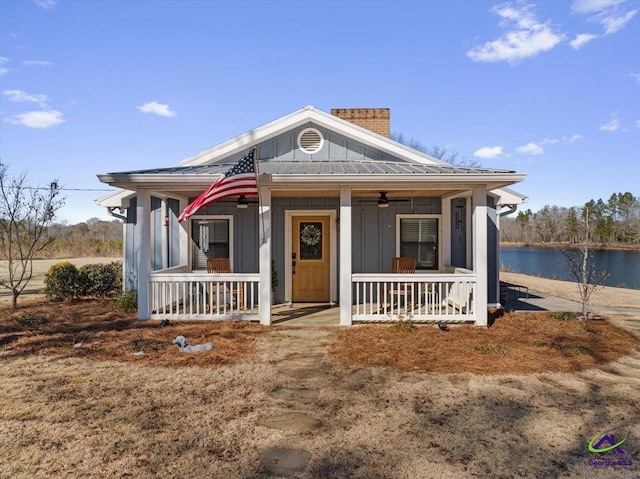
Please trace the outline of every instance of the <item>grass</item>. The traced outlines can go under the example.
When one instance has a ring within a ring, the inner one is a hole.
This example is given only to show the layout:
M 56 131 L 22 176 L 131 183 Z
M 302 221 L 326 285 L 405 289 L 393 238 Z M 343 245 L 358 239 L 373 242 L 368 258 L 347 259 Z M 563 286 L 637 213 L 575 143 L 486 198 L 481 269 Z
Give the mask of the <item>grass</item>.
M 0 458 L 0 477 L 25 478 L 198 477 L 263 478 L 259 457 L 266 448 L 300 448 L 312 452 L 311 463 L 301 479 L 324 477 L 380 478 L 385 477 L 550 477 L 557 472 L 557 464 L 568 464 L 563 474 L 571 478 L 584 477 L 587 457 L 580 455 L 587 439 L 615 422 L 640 428 L 636 384 L 616 376 L 615 387 L 601 387 L 591 372 L 580 378 L 559 374 L 602 366 L 639 348 L 637 338 L 605 321 L 592 322 L 589 330 L 544 314 L 508 315 L 498 319 L 489 330 L 457 325 L 442 333 L 436 326 L 418 326 L 410 333 L 398 333 L 389 325 L 323 329 L 327 336 L 306 341 L 297 334 L 286 335 L 287 326 L 270 328 L 243 322 L 173 322 L 161 328 L 158 321 L 139 322 L 130 314 L 111 309 L 106 299 L 64 303 L 29 302 L 15 310 L 0 309 Z M 323 427 L 312 433 L 281 432 L 259 425 L 267 416 L 300 411 L 323 420 Z M 311 389 L 320 395 L 311 405 L 275 400 L 270 394 L 281 387 Z M 213 350 L 195 354 L 180 353 L 171 340 L 181 333 L 193 344 L 213 342 Z M 317 375 L 309 379 L 292 379 L 281 371 L 295 367 L 314 367 Z

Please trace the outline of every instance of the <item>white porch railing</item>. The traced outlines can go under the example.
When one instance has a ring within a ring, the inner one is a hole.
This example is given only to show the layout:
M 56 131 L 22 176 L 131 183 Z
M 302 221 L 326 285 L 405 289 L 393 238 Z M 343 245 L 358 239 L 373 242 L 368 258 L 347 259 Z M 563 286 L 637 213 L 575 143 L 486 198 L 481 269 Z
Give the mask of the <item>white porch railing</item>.
M 185 265 L 150 273 L 150 319 L 193 320 L 220 320 L 227 319 L 258 320 L 259 273 L 245 273 L 217 274 L 196 271 L 192 272 Z
M 354 304 L 352 321 L 397 321 L 401 315 L 418 322 L 438 321 L 457 322 L 471 322 L 476 320 L 475 294 L 476 275 L 468 270 L 457 268 L 454 273 L 400 274 L 378 273 L 352 274 Z

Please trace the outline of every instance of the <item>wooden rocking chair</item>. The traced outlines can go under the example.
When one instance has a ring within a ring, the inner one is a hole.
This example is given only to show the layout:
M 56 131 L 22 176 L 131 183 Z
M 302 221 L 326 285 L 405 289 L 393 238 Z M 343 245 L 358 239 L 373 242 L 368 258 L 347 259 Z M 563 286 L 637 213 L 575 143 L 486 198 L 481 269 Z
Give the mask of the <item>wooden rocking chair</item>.
M 403 282 L 401 283 L 392 283 L 391 288 L 388 292 L 392 302 L 395 295 L 398 299 L 398 308 L 401 304 L 400 297 L 404 297 L 404 305 L 406 311 L 410 303 L 413 310 L 413 303 L 416 298 L 414 292 L 417 285 L 415 283 L 407 282 Z M 412 257 L 392 257 L 392 273 L 399 274 L 415 274 L 416 270 L 416 258 Z
M 232 273 L 230 261 L 230 258 L 207 258 L 207 273 L 227 274 Z M 237 299 L 237 308 L 240 309 L 244 304 L 244 285 L 240 282 L 235 282 L 236 285 L 235 289 L 233 286 L 234 282 L 231 282 L 228 289 L 226 288 L 222 292 L 222 296 L 225 297 L 229 294 L 232 298 L 235 295 Z M 213 289 L 210 294 L 214 294 Z M 219 290 L 217 293 L 220 294 Z

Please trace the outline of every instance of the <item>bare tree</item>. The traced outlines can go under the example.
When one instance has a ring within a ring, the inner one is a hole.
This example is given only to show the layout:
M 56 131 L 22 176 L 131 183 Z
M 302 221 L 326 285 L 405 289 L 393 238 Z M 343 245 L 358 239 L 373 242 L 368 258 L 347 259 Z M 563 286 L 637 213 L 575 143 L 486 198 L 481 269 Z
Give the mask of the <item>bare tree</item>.
M 391 133 L 391 139 L 407 146 L 413 149 L 429 155 L 435 158 L 451 164 L 455 166 L 470 167 L 480 167 L 481 165 L 477 160 L 464 157 L 459 157 L 459 154 L 456 150 L 450 149 L 444 146 L 435 146 L 430 149 L 421 144 L 420 142 L 414 138 L 410 140 L 405 139 L 402 133 Z
M 61 189 L 56 179 L 46 187 L 31 187 L 26 184 L 26 172 L 14 177 L 9 177 L 7 165 L 0 164 L 0 259 L 4 260 L 0 270 L 0 285 L 11 291 L 13 309 L 17 304 L 17 299 L 31 279 L 33 272 L 33 258 L 55 239 L 48 234 L 50 224 L 56 213 L 64 205 L 64 198 L 59 197 Z
M 562 248 L 561 250 L 567 261 L 570 276 L 576 280 L 579 288 L 581 300 L 581 320 L 585 321 L 593 316 L 590 304 L 590 298 L 592 294 L 610 274 L 605 271 L 598 271 L 589 244 L 590 240 L 589 227 L 589 213 L 587 209 L 584 218 L 585 218 L 584 231 L 585 231 L 584 242 L 580 248 Z

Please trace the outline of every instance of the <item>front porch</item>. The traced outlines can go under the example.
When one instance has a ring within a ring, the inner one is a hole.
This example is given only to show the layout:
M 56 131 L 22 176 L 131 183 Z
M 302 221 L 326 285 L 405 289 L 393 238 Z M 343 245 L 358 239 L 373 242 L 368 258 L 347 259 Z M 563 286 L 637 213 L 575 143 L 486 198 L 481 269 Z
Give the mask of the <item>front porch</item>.
M 448 268 L 450 272 L 442 273 L 393 274 L 389 273 L 356 273 L 351 275 L 351 294 L 345 295 L 352 298 L 351 308 L 343 307 L 334 309 L 341 325 L 349 325 L 355 322 L 390 322 L 409 317 L 416 322 L 477 322 L 475 297 L 476 275 L 471 271 L 461 268 Z M 286 304 L 272 307 L 271 302 L 262 308 L 260 298 L 270 297 L 261 288 L 260 273 L 248 273 L 214 274 L 196 271 L 190 272 L 186 265 L 153 272 L 149 275 L 150 319 L 163 320 L 239 320 L 258 321 L 266 325 L 273 324 L 287 316 L 281 310 L 292 305 Z

